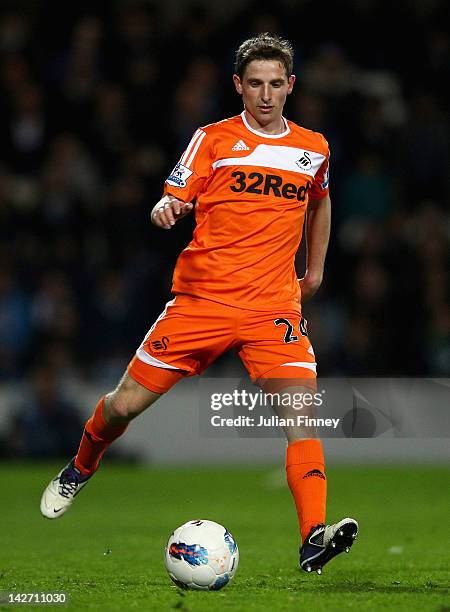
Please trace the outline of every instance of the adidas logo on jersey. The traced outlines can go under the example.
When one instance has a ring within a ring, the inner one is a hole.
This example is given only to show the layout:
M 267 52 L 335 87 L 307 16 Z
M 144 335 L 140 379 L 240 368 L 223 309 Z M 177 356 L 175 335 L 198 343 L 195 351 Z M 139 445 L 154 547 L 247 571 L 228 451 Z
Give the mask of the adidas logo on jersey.
M 232 147 L 232 151 L 247 151 L 251 149 L 245 144 L 246 143 L 242 140 L 240 140 Z

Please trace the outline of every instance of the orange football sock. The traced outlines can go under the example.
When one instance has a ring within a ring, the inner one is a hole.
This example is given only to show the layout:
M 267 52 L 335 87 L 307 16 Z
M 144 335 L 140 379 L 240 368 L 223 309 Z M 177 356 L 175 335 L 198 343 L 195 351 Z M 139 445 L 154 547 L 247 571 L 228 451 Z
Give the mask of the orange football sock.
M 80 445 L 75 460 L 75 466 L 80 470 L 83 475 L 91 474 L 96 470 L 104 453 L 111 443 L 123 434 L 129 425 L 111 426 L 104 420 L 103 411 L 104 397 L 100 399 L 92 416 L 86 423 Z
M 302 540 L 304 541 L 311 528 L 317 524 L 325 522 L 327 483 L 324 468 L 324 459 L 321 441 L 314 439 L 307 439 L 294 442 L 288 445 L 286 455 L 286 469 L 288 484 L 293 495 L 297 511 Z

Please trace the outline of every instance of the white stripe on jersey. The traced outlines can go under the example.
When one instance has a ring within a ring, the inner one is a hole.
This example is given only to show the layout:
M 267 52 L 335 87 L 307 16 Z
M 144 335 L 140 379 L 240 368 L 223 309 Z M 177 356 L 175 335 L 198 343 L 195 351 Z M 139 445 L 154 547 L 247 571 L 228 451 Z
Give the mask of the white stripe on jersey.
M 303 149 L 292 147 L 260 144 L 248 155 L 239 157 L 219 159 L 212 164 L 214 169 L 224 166 L 256 166 L 277 169 L 305 174 L 314 177 L 322 164 L 326 157 L 319 153 Z M 302 167 L 301 160 L 305 156 L 306 152 L 311 167 Z
M 184 165 L 188 168 L 190 168 L 190 166 L 199 148 L 202 141 L 206 135 L 206 133 L 205 132 L 201 132 L 201 136 L 198 138 L 194 148 L 191 154 Z
M 192 138 L 188 146 L 182 156 L 180 160 L 180 164 L 186 165 L 186 160 L 190 154 L 198 139 L 203 134 L 205 133 L 201 131 L 203 130 L 197 129 Z
M 196 141 L 200 135 L 202 131 L 198 128 L 192 137 L 191 140 L 180 159 L 180 163 L 184 164 L 185 161 Z

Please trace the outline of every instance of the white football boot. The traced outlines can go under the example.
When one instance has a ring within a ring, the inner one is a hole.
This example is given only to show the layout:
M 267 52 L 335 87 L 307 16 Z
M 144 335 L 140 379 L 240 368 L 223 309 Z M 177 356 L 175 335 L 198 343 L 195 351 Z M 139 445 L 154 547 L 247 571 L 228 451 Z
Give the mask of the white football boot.
M 40 507 L 42 515 L 49 519 L 59 518 L 69 509 L 76 496 L 87 483 L 93 474 L 86 476 L 82 476 L 81 472 L 74 466 L 74 457 L 71 461 L 49 484 L 42 495 Z

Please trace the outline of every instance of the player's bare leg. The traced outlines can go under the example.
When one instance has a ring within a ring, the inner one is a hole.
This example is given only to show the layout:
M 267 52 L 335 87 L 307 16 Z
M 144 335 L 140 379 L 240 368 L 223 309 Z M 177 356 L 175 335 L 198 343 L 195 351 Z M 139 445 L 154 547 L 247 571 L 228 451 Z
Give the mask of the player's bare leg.
M 139 415 L 156 401 L 160 395 L 147 389 L 125 373 L 116 389 L 100 400 L 91 418 L 87 421 L 77 455 L 71 461 L 49 484 L 43 494 L 41 501 L 41 512 L 43 516 L 50 519 L 59 518 L 69 509 L 76 496 L 87 483 L 97 469 L 104 452 L 112 442 L 124 433 L 130 421 Z
M 126 372 L 115 390 L 105 396 L 103 411 L 103 415 L 108 424 L 112 426 L 118 426 L 127 424 L 153 404 L 161 395 L 151 391 L 136 381 Z
M 345 518 L 335 524 L 325 524 L 326 500 L 326 488 L 325 464 L 321 442 L 318 438 L 316 428 L 298 424 L 297 415 L 301 414 L 310 418 L 315 418 L 315 410 L 313 405 L 304 405 L 296 410 L 293 398 L 312 391 L 305 387 L 291 387 L 282 389 L 283 394 L 288 393 L 292 398 L 290 405 L 273 404 L 273 408 L 279 418 L 292 419 L 295 424 L 284 428 L 288 444 L 286 466 L 288 482 L 296 504 L 303 544 L 300 549 L 300 568 L 308 572 L 315 571 L 320 575 L 324 565 L 341 552 L 349 552 L 352 545 L 358 534 L 358 523 L 352 518 Z

